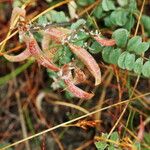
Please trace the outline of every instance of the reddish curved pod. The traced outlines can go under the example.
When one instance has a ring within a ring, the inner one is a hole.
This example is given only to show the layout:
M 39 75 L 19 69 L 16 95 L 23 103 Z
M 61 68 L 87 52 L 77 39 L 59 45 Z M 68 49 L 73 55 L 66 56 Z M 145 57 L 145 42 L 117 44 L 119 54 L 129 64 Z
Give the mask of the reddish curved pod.
M 34 38 L 32 34 L 30 34 L 30 38 L 27 39 L 26 44 L 27 42 L 27 47 L 32 55 L 32 56 L 36 58 L 39 63 L 40 64 L 47 68 L 48 68 L 54 71 L 58 71 L 61 69 L 54 64 L 52 62 L 48 57 L 43 54 L 45 53 L 43 53 L 38 45 L 38 44 Z
M 105 39 L 98 36 L 94 36 L 94 39 L 99 43 L 104 46 L 114 46 L 116 43 L 114 39 Z
M 12 62 L 18 62 L 23 61 L 30 57 L 31 55 L 30 51 L 27 49 L 25 50 L 19 54 L 17 55 L 13 55 L 15 56 L 6 54 L 2 55 L 8 60 Z
M 90 53 L 83 48 L 80 47 L 72 44 L 70 43 L 68 43 L 68 45 L 73 53 L 76 54 L 76 55 L 86 66 L 91 73 L 95 78 L 95 85 L 99 85 L 101 82 L 101 72 L 99 67 L 97 63 Z
M 74 85 L 72 81 L 70 79 L 66 79 L 64 80 L 67 86 L 67 91 L 71 92 L 72 94 L 73 92 L 73 95 L 79 98 L 86 99 L 91 99 L 94 95 L 94 94 L 86 92 Z

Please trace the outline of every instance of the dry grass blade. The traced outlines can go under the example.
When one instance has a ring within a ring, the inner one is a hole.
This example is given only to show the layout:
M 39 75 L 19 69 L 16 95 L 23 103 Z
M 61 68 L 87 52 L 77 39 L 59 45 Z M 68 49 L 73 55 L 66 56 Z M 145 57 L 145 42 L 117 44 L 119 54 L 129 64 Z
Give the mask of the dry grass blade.
M 139 98 L 144 97 L 150 95 L 150 93 L 145 93 L 147 94 L 140 95 L 138 96 L 124 101 L 111 105 L 108 106 L 100 109 L 98 109 L 87 114 L 83 115 L 79 117 L 63 123 L 55 126 L 53 127 L 43 131 L 39 133 L 33 135 L 21 140 L 11 144 L 0 149 L 2 150 L 6 150 L 6 149 L 14 146 L 26 141 L 34 138 L 44 134 L 48 132 L 52 131 L 59 128 L 74 122 L 87 117 L 97 113 L 101 111 L 103 111 L 111 108 L 114 107 L 121 105 L 123 105 L 130 102 L 135 101 Z

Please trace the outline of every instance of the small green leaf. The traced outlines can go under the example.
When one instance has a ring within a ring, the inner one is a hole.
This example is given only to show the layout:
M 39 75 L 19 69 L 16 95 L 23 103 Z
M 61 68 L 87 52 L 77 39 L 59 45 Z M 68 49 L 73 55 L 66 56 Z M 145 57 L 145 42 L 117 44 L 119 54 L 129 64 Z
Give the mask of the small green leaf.
M 113 49 L 110 54 L 109 57 L 110 63 L 115 64 L 117 64 L 119 57 L 121 54 L 121 49 L 117 48 L 118 49 Z
M 109 145 L 105 142 L 101 141 L 97 142 L 95 142 L 95 147 L 96 145 L 97 150 L 105 150 L 105 148 Z
M 128 4 L 128 0 L 117 0 L 118 4 L 122 7 L 126 6 Z
M 125 67 L 126 69 L 131 71 L 133 69 L 135 61 L 135 55 L 133 54 L 127 53 L 125 59 Z
M 134 68 L 133 69 L 136 74 L 140 75 L 142 71 L 143 63 L 143 58 L 139 58 L 135 61 L 134 66 Z
M 95 0 L 77 0 L 77 4 L 81 6 L 85 6 L 93 3 Z
M 111 47 L 105 47 L 102 52 L 102 56 L 105 62 L 110 63 L 111 62 L 109 58 L 110 58 L 110 53 L 112 52 L 113 48 Z
M 115 146 L 113 145 L 109 145 L 108 148 L 108 150 L 116 150 Z
M 114 25 L 122 26 L 126 24 L 128 17 L 127 19 L 129 12 L 124 9 L 118 9 L 114 11 L 113 11 L 110 16 L 111 20 Z
M 149 35 L 150 37 L 150 17 L 145 15 L 142 15 L 141 21 L 146 31 L 147 31 Z
M 112 35 L 112 38 L 115 39 L 116 43 L 118 47 L 125 47 L 126 44 L 128 39 L 129 33 L 126 29 L 121 28 L 116 30 L 115 30 Z
M 71 29 L 74 30 L 78 29 L 80 26 L 85 24 L 87 22 L 83 19 L 80 19 L 71 25 Z
M 114 141 L 118 141 L 119 140 L 119 136 L 117 132 L 113 132 L 110 137 L 110 139 Z
M 132 31 L 131 30 L 135 23 L 135 19 L 133 15 L 131 14 L 127 17 L 127 21 L 126 24 L 122 27 L 128 30 L 128 31 Z
M 98 19 L 100 19 L 104 14 L 101 3 L 94 9 L 93 15 Z
M 104 11 L 115 10 L 115 6 L 113 1 L 111 0 L 103 0 L 102 3 L 102 7 Z
M 140 36 L 137 36 L 133 37 L 128 41 L 127 48 L 128 51 L 135 51 L 137 47 L 141 44 L 142 40 Z
M 58 12 L 54 10 L 52 10 L 47 14 L 46 15 L 49 21 L 59 23 L 63 22 L 67 22 L 69 19 L 68 18 L 63 11 Z
M 48 23 L 47 17 L 44 15 L 42 17 L 41 15 L 38 19 L 38 24 L 44 26 Z
M 150 61 L 146 61 L 144 65 L 143 64 L 142 73 L 145 77 L 150 77 Z
M 149 43 L 146 42 L 142 42 L 135 50 L 136 54 L 141 54 L 149 49 Z
M 137 9 L 137 1 L 135 0 L 129 0 L 129 6 L 128 6 L 131 12 L 134 13 Z
M 114 25 L 111 20 L 110 16 L 108 16 L 104 18 L 104 20 L 105 26 L 110 27 L 112 27 Z
M 129 53 L 125 51 L 125 52 L 122 53 L 119 57 L 118 62 L 118 66 L 123 69 L 125 69 L 126 68 L 125 63 L 125 61 L 126 55 Z
M 93 54 L 96 54 L 102 51 L 104 47 L 100 45 L 97 41 L 94 41 L 89 49 L 89 52 Z

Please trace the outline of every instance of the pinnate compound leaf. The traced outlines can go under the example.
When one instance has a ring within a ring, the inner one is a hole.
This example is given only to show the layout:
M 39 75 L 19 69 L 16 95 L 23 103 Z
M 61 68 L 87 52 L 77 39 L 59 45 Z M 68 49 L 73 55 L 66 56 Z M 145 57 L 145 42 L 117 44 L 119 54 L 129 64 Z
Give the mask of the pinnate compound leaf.
M 135 55 L 133 54 L 127 53 L 125 59 L 125 67 L 126 69 L 131 71 L 133 69 L 135 61 Z
M 118 49 L 113 49 L 110 54 L 109 57 L 110 62 L 113 64 L 117 64 L 119 57 L 121 54 L 121 49 L 117 48 Z
M 150 77 L 150 60 L 148 61 L 146 61 L 142 68 L 142 74 L 146 77 Z
M 118 47 L 125 47 L 126 44 L 129 36 L 129 32 L 125 29 L 122 28 L 115 30 L 112 35 L 112 38 L 115 39 L 116 43 Z
M 116 10 L 114 9 L 116 8 L 113 1 L 111 0 L 103 0 L 102 3 L 102 7 L 104 11 Z
M 136 74 L 140 75 L 142 71 L 143 63 L 143 58 L 139 58 L 135 61 L 134 66 L 134 68 L 133 69 Z

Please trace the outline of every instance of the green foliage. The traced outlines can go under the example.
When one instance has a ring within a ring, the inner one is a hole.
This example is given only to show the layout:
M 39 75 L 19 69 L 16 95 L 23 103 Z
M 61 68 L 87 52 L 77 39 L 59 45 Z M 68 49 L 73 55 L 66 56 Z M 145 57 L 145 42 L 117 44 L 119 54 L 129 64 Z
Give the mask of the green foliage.
M 110 63 L 111 63 L 109 57 L 110 59 L 110 55 L 113 50 L 113 47 L 105 47 L 102 52 L 102 57 L 105 62 Z
M 142 71 L 143 63 L 143 58 L 139 58 L 135 61 L 134 66 L 134 68 L 133 69 L 136 74 L 140 75 Z
M 129 32 L 125 29 L 122 28 L 115 30 L 112 35 L 112 38 L 114 38 L 118 47 L 125 47 L 129 36 Z
M 81 6 L 85 6 L 93 3 L 94 2 L 96 1 L 94 0 L 77 0 L 77 4 Z
M 111 13 L 110 17 L 111 21 L 113 24 L 114 25 L 121 26 L 125 25 L 128 20 L 128 18 L 127 18 L 129 14 L 129 12 L 128 12 L 124 9 L 121 8 L 117 9 Z
M 86 21 L 84 19 L 80 19 L 76 21 L 76 22 L 71 25 L 71 29 L 74 30 L 78 29 L 81 25 L 85 25 Z
M 64 46 L 62 47 L 60 47 L 57 51 L 55 55 L 54 60 L 56 62 L 61 66 L 65 64 L 68 64 L 71 60 L 72 54 L 68 47 Z
M 143 66 L 142 69 L 142 74 L 146 77 L 150 77 L 150 61 L 146 61 Z
M 121 54 L 121 49 L 119 48 L 115 48 L 117 49 L 113 49 L 110 54 L 109 56 L 109 60 L 111 63 L 112 64 L 116 64 L 117 65 L 119 57 Z
M 91 46 L 90 48 L 89 46 L 89 52 L 93 54 L 96 54 L 102 51 L 103 50 L 103 46 L 101 45 L 96 41 L 94 41 Z
M 106 142 L 105 139 L 107 140 L 111 140 L 111 141 L 115 142 L 119 141 L 119 136 L 117 132 L 113 132 L 110 137 L 111 138 L 107 138 L 108 134 L 107 133 L 103 134 L 101 135 L 103 136 L 101 136 L 103 140 L 101 141 L 95 142 L 95 147 L 96 145 L 97 150 L 105 150 L 107 148 L 109 150 L 113 150 L 117 149 L 115 148 L 120 149 L 118 146 L 113 143 L 109 142 L 111 143 Z
M 102 3 L 102 7 L 104 11 L 106 11 L 115 10 L 115 6 L 114 1 L 110 0 L 103 0 Z
M 145 15 L 143 15 L 141 19 L 141 21 L 145 29 L 149 36 L 150 36 L 150 17 Z
M 132 38 L 131 38 L 128 43 L 127 45 L 127 49 L 128 51 L 132 51 L 136 53 L 137 54 L 141 54 L 146 51 L 147 51 L 149 47 L 149 43 L 143 42 L 142 43 L 142 38 L 140 36 L 136 36 Z

